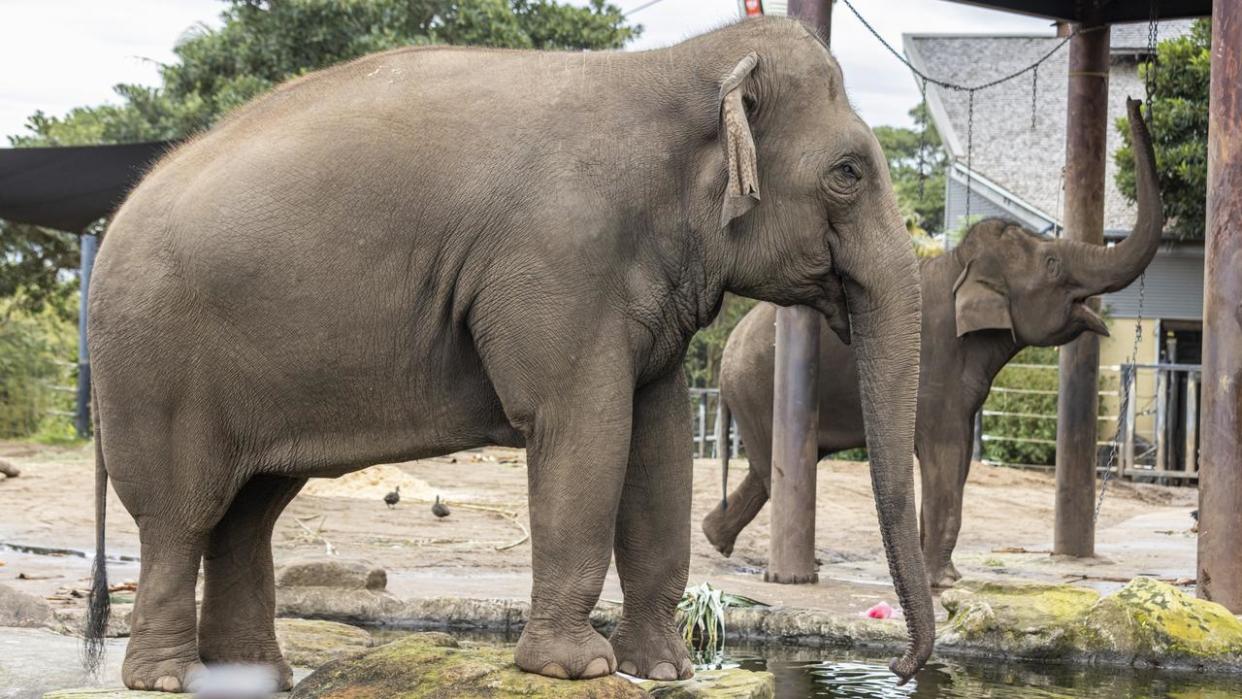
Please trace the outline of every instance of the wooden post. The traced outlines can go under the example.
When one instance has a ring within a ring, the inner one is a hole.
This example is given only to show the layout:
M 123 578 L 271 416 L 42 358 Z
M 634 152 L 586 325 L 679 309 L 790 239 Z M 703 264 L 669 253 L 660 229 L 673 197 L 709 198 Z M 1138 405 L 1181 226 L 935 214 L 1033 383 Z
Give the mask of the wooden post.
M 1054 553 L 1082 557 L 1094 555 L 1094 509 L 1097 451 L 1097 419 L 1099 355 L 1098 335 L 1086 333 L 1060 349 L 1060 376 L 1056 462 L 1056 503 Z M 1107 24 L 1082 30 L 1070 40 L 1066 153 L 1066 180 L 1065 233 L 1068 238 L 1098 245 L 1103 243 L 1105 167 L 1109 154 L 1107 149 L 1108 115 L 1108 84 L 1110 33 Z
M 1242 536 L 1242 332 L 1242 3 L 1219 0 L 1213 3 L 1209 132 L 1208 137 L 1208 176 L 1204 295 L 1203 369 L 1201 385 L 1202 419 L 1200 428 L 1199 483 L 1198 596 L 1221 603 L 1235 614 L 1242 613 L 1242 557 L 1238 551 Z
M 764 580 L 779 583 L 811 583 L 817 581 L 815 562 L 815 536 L 818 403 L 817 379 L 821 314 L 807 307 L 778 308 L 776 319 L 776 329 L 771 490 L 771 530 L 769 560 Z M 831 0 L 789 0 L 789 14 L 809 22 L 826 42 L 830 35 Z
M 91 381 L 88 343 L 87 339 L 89 286 L 98 243 L 97 236 L 83 233 L 80 237 L 80 298 L 79 321 L 78 371 L 75 426 L 79 438 L 88 438 L 91 433 Z
M 769 560 L 765 581 L 782 583 L 807 583 L 817 581 L 815 562 L 815 538 L 818 401 L 817 386 L 820 314 L 809 307 L 797 306 L 779 309 L 776 319 L 776 344 L 771 487 L 771 530 Z

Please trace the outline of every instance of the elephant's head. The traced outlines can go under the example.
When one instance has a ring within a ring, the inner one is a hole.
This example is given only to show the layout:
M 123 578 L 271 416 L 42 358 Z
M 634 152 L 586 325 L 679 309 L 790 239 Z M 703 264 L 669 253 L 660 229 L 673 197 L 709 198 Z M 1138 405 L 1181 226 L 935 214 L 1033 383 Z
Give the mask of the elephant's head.
M 915 400 L 918 383 L 921 303 L 918 268 L 889 177 L 887 161 L 872 130 L 853 112 L 845 93 L 842 74 L 826 45 L 804 26 L 792 21 L 756 20 L 713 35 L 731 41 L 718 55 L 737 56 L 718 66 L 712 116 L 715 122 L 699 182 L 709 182 L 713 230 L 705 236 L 723 251 L 725 288 L 734 293 L 783 305 L 803 304 L 820 310 L 836 332 L 853 345 L 858 363 L 872 477 L 886 554 L 911 636 L 911 647 L 891 667 L 904 681 L 914 674 L 931 653 L 934 630 L 932 601 L 920 551 L 913 496 L 912 465 Z
M 1129 100 L 1128 109 L 1137 178 L 1138 217 L 1133 233 L 1120 243 L 1108 248 L 1074 241 L 1049 239 L 1004 220 L 990 219 L 976 223 L 953 253 L 962 270 L 953 288 L 958 337 L 973 331 L 1000 330 L 1009 332 L 1018 344 L 1046 346 L 1065 344 L 1085 331 L 1108 335 L 1105 323 L 1085 303 L 1090 297 L 1124 288 L 1139 276 L 1153 258 L 1159 246 L 1163 224 L 1161 199 L 1156 176 L 1151 138 L 1141 116 L 1138 101 Z

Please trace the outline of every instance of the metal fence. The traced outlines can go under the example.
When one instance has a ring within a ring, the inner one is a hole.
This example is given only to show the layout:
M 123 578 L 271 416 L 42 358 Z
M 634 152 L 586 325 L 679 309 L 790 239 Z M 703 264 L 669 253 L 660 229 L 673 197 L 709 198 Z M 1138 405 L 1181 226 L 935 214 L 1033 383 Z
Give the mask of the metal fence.
M 1198 428 L 1200 369 L 1198 365 L 1162 363 L 1100 366 L 1101 385 L 1118 387 L 1100 389 L 1099 433 L 1102 438 L 1097 442 L 1100 468 L 1109 468 L 1118 475 L 1133 478 L 1162 478 L 1198 480 Z M 976 433 L 976 453 L 981 457 L 988 442 L 1042 444 L 1055 448 L 1055 439 L 1015 435 L 1004 431 L 994 418 L 1042 421 L 1052 426 L 1055 434 L 1056 413 L 998 410 L 985 407 L 978 418 Z M 1057 390 L 993 386 L 991 392 L 998 395 L 1057 396 Z M 1051 372 L 1054 377 L 1059 368 L 1055 365 L 1009 364 L 1007 368 Z M 1025 464 L 981 459 L 987 462 L 1020 467 L 1051 468 L 1050 464 Z
M 740 452 L 740 442 L 736 422 L 730 419 L 728 434 L 722 437 L 719 430 L 722 424 L 721 413 L 720 390 L 716 388 L 690 388 L 690 394 L 692 413 L 694 453 L 696 458 L 716 458 L 719 454 L 717 447 L 721 442 L 728 442 L 731 456 L 737 456 Z

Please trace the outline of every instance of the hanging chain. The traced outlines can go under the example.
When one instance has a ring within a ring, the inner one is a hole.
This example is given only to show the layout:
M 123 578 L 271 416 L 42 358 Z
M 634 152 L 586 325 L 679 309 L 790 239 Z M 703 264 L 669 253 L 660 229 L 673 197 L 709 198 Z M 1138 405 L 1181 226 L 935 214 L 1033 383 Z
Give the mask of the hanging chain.
M 1031 130 L 1034 131 L 1038 125 L 1036 121 L 1038 109 L 1037 105 L 1038 93 L 1038 65 L 1032 72 L 1032 90 L 1031 113 Z
M 923 123 L 919 134 L 918 157 L 918 169 L 919 177 L 918 184 L 920 201 L 924 197 L 927 174 L 926 157 L 928 124 L 930 120 L 926 95 L 927 79 L 920 79 L 920 85 L 921 101 L 920 106 Z
M 1158 10 L 1156 0 L 1150 0 L 1149 13 L 1148 50 L 1148 60 L 1145 78 L 1147 117 L 1149 124 L 1153 119 L 1153 101 L 1156 88 L 1156 77 L 1158 62 Z
M 965 220 L 968 226 L 971 214 L 972 192 L 973 162 L 973 135 L 974 113 L 974 98 L 976 90 L 968 90 L 968 111 L 966 181 Z

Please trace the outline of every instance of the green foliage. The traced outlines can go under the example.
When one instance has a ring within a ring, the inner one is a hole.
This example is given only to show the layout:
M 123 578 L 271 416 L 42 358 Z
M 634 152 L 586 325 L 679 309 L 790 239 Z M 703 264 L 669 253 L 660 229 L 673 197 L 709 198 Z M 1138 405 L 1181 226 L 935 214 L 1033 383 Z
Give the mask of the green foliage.
M 1157 46 L 1158 64 L 1155 71 L 1152 113 L 1147 115 L 1151 127 L 1159 181 L 1169 229 L 1183 239 L 1202 239 L 1205 233 L 1206 211 L 1207 148 L 1211 30 L 1209 20 L 1197 20 L 1188 35 L 1163 41 Z M 1114 156 L 1117 167 L 1116 182 L 1121 192 L 1133 202 L 1136 198 L 1136 183 L 1128 118 L 1122 117 L 1115 123 L 1125 140 Z M 1140 65 L 1140 74 L 1146 82 L 1152 65 Z
M 1059 386 L 1057 349 L 1048 347 L 1026 347 L 997 376 L 984 406 L 984 410 L 1052 416 L 1048 418 L 997 416 L 984 416 L 984 433 L 998 437 L 1049 440 L 1053 444 L 1007 441 L 984 441 L 984 459 L 995 462 L 1040 465 L 1049 465 L 1055 463 L 1057 392 Z M 994 390 L 998 388 L 1053 391 L 1049 394 L 1010 393 Z M 1035 369 L 1013 366 L 1014 364 L 1045 365 L 1051 367 Z
M 711 324 L 694 335 L 691 340 L 683 365 L 688 384 L 692 387 L 718 387 L 721 356 L 729 336 L 740 320 L 757 302 L 753 300 L 726 293 L 721 309 Z
M 41 432 L 50 435 L 65 431 L 66 417 L 52 415 L 53 410 L 66 412 L 72 407 L 73 393 L 55 389 L 70 385 L 75 381 L 75 373 L 66 360 L 75 355 L 76 327 L 49 306 L 35 313 L 19 294 L 16 298 L 0 299 L 0 438 L 28 437 Z
M 920 104 L 908 111 L 917 126 L 913 129 L 889 126 L 877 126 L 874 131 L 889 162 L 890 174 L 898 201 L 904 215 L 913 219 L 915 225 L 935 234 L 942 230 L 944 223 L 945 169 L 948 161 L 938 133 L 931 121 L 924 104 Z
M 22 310 L 38 313 L 47 307 L 64 319 L 71 318 L 76 311 L 69 308 L 76 303 L 77 280 L 64 280 L 62 271 L 78 266 L 78 239 L 76 235 L 34 226 L 0 221 L 0 299 L 7 300 Z

